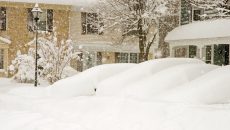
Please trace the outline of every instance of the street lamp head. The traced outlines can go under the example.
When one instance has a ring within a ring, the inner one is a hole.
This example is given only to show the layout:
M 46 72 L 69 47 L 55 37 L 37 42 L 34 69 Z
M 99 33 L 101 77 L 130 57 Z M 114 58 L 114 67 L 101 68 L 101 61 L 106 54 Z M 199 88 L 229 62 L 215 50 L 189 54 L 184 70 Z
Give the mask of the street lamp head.
M 38 4 L 37 2 L 32 10 L 33 16 L 36 22 L 39 20 L 39 16 L 42 12 L 41 7 L 40 9 Z

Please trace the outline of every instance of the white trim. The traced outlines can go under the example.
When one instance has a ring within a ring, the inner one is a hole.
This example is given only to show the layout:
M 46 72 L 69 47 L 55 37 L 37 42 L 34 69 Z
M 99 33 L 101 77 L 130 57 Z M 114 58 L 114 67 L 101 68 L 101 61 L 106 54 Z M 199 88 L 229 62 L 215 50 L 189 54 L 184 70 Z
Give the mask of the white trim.
M 105 52 L 115 52 L 132 53 L 139 53 L 139 49 L 138 45 L 122 45 L 124 44 L 118 45 L 114 45 L 109 42 L 93 42 L 89 43 L 75 44 L 74 43 L 74 48 L 77 50 L 88 51 Z
M 230 44 L 230 36 L 228 37 L 221 37 L 211 38 L 195 39 L 190 39 L 178 40 L 166 41 L 169 42 L 169 45 L 177 46 L 188 45 L 193 45 L 197 46 L 202 45 L 209 45 L 218 44 L 216 45 L 221 44 Z

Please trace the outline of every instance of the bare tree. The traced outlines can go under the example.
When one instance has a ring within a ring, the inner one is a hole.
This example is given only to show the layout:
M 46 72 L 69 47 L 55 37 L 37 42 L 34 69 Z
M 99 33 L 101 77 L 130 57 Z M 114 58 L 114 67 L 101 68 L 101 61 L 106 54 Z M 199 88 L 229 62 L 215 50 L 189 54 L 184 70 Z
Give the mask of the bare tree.
M 222 18 L 229 17 L 230 13 L 230 1 L 228 0 L 186 0 L 190 2 L 190 3 L 193 7 L 197 7 L 203 9 L 204 11 L 204 15 L 203 13 L 200 17 L 203 19 L 211 19 Z
M 157 23 L 159 18 L 164 15 L 169 15 L 171 11 L 168 11 L 169 4 L 169 0 L 101 0 L 96 8 L 100 18 L 104 24 L 104 27 L 103 25 L 104 30 L 108 30 L 112 33 L 116 32 L 115 34 L 118 35 L 117 33 L 118 31 L 119 32 L 121 36 L 119 42 L 122 42 L 121 43 L 126 39 L 131 37 L 135 37 L 139 42 L 139 46 L 140 54 L 139 60 L 142 62 L 148 60 L 148 57 L 150 49 L 152 45 L 155 41 L 157 37 Z

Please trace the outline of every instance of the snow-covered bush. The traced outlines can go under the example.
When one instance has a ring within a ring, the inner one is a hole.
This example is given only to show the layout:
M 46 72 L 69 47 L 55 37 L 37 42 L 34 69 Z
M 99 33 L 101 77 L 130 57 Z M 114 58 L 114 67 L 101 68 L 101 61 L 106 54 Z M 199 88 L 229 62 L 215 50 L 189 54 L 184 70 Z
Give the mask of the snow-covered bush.
M 69 65 L 70 61 L 74 58 L 76 58 L 79 53 L 78 52 L 74 52 L 72 44 L 73 44 L 71 40 L 69 40 L 58 42 L 58 41 L 55 35 L 49 38 L 42 38 L 42 37 L 38 39 L 39 50 L 38 51 L 39 57 L 38 64 L 42 69 L 40 73 L 40 75 L 46 79 L 51 83 L 53 83 L 61 79 L 66 77 L 67 76 L 63 74 L 64 69 Z
M 14 78 L 16 81 L 26 83 L 30 83 L 34 81 L 34 71 L 35 65 L 34 67 L 35 61 L 33 55 L 30 54 L 32 53 L 25 54 L 21 54 L 21 53 L 19 50 L 17 53 L 17 57 L 13 60 L 11 65 L 9 67 L 10 73 L 14 74 L 15 72 Z
M 48 81 L 52 84 L 52 83 L 57 82 L 56 81 L 66 77 L 67 76 L 63 74 L 63 72 L 67 66 L 69 66 L 71 59 L 77 58 L 78 52 L 74 52 L 71 39 L 69 40 L 58 42 L 56 35 L 55 34 L 52 36 L 47 38 L 41 37 L 38 38 L 38 53 L 39 57 L 38 62 L 39 76 Z M 28 79 L 32 81 L 33 81 L 34 77 L 35 55 L 35 47 L 34 49 L 35 40 L 34 40 L 28 44 L 31 46 L 31 47 L 28 54 L 18 54 L 15 60 L 12 61 L 12 65 L 9 67 L 11 72 L 12 73 L 16 73 L 15 78 L 19 80 L 21 81 L 19 82 L 27 82 Z

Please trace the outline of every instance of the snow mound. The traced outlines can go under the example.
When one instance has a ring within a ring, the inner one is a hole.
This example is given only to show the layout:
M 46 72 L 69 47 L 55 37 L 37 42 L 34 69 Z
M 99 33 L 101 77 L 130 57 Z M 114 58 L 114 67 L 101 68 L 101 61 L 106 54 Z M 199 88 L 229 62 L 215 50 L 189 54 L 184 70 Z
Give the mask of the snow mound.
M 62 96 L 66 97 L 73 96 L 85 96 L 94 95 L 97 84 L 103 80 L 118 73 L 130 68 L 134 67 L 137 64 L 109 64 L 105 65 L 101 65 L 87 70 L 72 77 L 67 78 L 59 81 L 55 83 L 50 87 L 48 88 L 49 94 L 49 96 L 57 96 L 62 97 Z
M 116 75 L 109 78 L 103 81 L 97 85 L 98 91 L 97 89 L 96 95 L 105 96 L 113 96 L 118 94 L 124 87 L 136 82 L 141 80 L 162 70 L 170 67 L 182 64 L 186 64 L 190 63 L 191 64 L 195 63 L 200 64 L 205 64 L 201 61 L 196 59 L 182 58 L 163 58 L 165 59 L 160 59 L 152 60 L 138 64 L 138 65 L 128 70 Z
M 195 103 L 202 104 L 207 104 L 224 103 L 230 100 L 230 66 L 226 66 L 212 71 L 206 74 L 187 84 L 181 86 L 177 88 L 170 91 L 166 92 L 158 97 L 156 99 L 160 100 L 175 102 Z
M 121 95 L 125 96 L 130 97 L 145 99 L 150 99 L 163 92 L 167 90 L 170 90 L 181 85 L 189 82 L 206 73 L 218 68 L 218 66 L 206 64 L 185 64 L 181 65 L 178 65 L 174 67 L 174 66 L 167 69 L 161 71 L 157 73 L 139 81 L 129 85 L 121 92 Z

